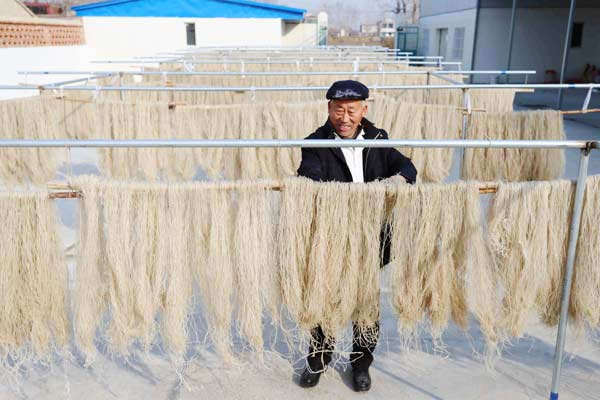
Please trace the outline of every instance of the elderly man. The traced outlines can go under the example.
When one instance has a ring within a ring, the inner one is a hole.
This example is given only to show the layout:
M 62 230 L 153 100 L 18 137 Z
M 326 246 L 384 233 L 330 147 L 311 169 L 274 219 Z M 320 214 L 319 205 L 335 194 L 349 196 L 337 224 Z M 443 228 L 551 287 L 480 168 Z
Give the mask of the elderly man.
M 409 183 L 415 183 L 417 172 L 412 162 L 398 151 L 392 148 L 303 148 L 301 163 L 297 174 L 318 181 L 369 182 L 394 176 L 401 175 Z M 389 138 L 384 130 L 377 128 L 365 118 L 368 108 L 366 103 L 369 93 L 368 88 L 360 82 L 349 80 L 335 82 L 327 92 L 329 118 L 325 124 L 305 139 L 354 139 L 358 140 L 373 139 L 384 140 Z M 355 391 L 369 391 L 371 384 L 371 380 L 368 369 L 373 360 L 373 355 L 379 332 L 379 326 L 375 325 L 366 332 L 354 328 L 353 350 L 350 359 L 353 372 L 353 387 Z M 327 343 L 321 327 L 316 327 L 312 332 L 312 338 L 307 359 L 307 367 L 300 377 L 300 386 L 305 387 L 312 387 L 318 384 L 320 376 L 331 360 L 333 348 L 333 343 Z

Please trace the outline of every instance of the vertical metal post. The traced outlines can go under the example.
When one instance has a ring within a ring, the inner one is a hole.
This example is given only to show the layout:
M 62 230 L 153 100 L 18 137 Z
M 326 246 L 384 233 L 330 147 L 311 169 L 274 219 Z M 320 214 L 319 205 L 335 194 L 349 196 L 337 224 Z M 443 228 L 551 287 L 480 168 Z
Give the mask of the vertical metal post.
M 560 80 L 560 84 L 564 84 L 564 77 L 567 65 L 568 60 L 568 56 L 571 43 L 572 29 L 573 21 L 576 5 L 576 0 L 571 0 L 567 27 L 567 31 L 565 36 L 565 40 L 561 67 Z M 561 88 L 558 92 L 557 103 L 557 109 L 560 110 L 562 106 L 562 98 L 563 96 Z
M 464 105 L 461 136 L 462 141 L 467 139 L 467 134 L 469 117 L 471 112 L 470 100 L 469 96 L 468 89 L 462 89 L 463 93 L 463 107 Z M 465 151 L 464 147 L 460 149 L 460 162 L 459 177 L 462 178 L 463 176 L 464 159 Z
M 118 83 L 119 87 L 122 87 L 123 85 L 123 72 L 119 72 L 118 79 Z M 124 94 L 122 89 L 121 91 L 120 89 L 119 94 L 120 101 L 124 101 Z
M 511 66 L 512 51 L 514 35 L 515 25 L 516 10 L 517 6 L 517 0 L 513 0 L 512 5 L 511 18 L 510 22 L 509 35 L 508 48 L 507 59 L 506 70 L 510 70 Z M 507 74 L 506 82 L 509 83 L 511 75 Z
M 178 106 L 174 103 L 170 103 L 168 107 L 169 113 L 169 124 L 171 136 L 172 139 L 176 139 L 177 137 L 176 112 L 176 106 Z
M 564 280 L 563 281 L 560 316 L 555 351 L 553 373 L 551 389 L 550 400 L 558 400 L 558 394 L 565 341 L 573 273 L 575 259 L 579 234 L 581 216 L 583 205 L 591 144 L 588 144 L 587 148 L 581 150 L 579 169 L 572 212 L 572 217 L 570 229 Z
M 428 87 L 431 83 L 431 75 L 430 71 L 427 71 L 426 76 L 426 84 Z M 425 102 L 428 103 L 430 95 L 431 89 L 427 89 L 426 92 L 425 97 L 426 95 Z
M 476 13 L 473 45 L 471 57 L 471 61 L 470 70 L 475 70 L 475 64 L 477 52 L 476 52 L 478 40 L 479 30 L 480 13 L 481 5 L 481 0 L 477 0 Z M 469 78 L 469 83 L 473 84 L 473 79 L 474 75 L 471 74 Z

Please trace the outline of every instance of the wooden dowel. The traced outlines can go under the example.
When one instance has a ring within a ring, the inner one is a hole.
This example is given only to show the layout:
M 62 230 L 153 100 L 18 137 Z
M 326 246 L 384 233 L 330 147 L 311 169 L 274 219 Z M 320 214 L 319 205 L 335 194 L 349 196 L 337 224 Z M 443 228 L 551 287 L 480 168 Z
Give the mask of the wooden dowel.
M 49 193 L 49 198 L 52 199 L 70 199 L 81 198 L 82 196 L 83 195 L 79 192 L 75 191 L 68 191 L 64 192 L 57 192 Z
M 597 109 L 588 109 L 584 111 L 585 110 L 571 110 L 561 111 L 559 112 L 563 115 L 580 114 L 584 114 L 591 113 L 600 112 L 600 108 L 595 108 Z
M 54 183 L 50 183 L 46 186 L 51 190 L 58 190 L 50 193 L 48 195 L 50 199 L 74 199 L 82 197 L 82 193 L 78 190 L 66 184 Z M 497 192 L 498 188 L 497 184 L 488 184 L 479 188 L 479 193 L 483 195 L 486 194 L 494 194 Z M 269 188 L 274 191 L 282 191 L 282 185 L 273 185 Z M 226 188 L 231 190 L 235 188 L 233 184 L 230 188 L 226 187 Z

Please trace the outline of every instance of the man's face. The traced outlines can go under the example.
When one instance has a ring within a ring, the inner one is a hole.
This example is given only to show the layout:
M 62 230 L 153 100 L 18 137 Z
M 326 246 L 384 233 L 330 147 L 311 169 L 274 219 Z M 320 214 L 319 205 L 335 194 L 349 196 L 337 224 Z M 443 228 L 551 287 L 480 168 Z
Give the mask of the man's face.
M 328 103 L 329 119 L 338 135 L 343 138 L 353 138 L 357 129 L 361 122 L 362 118 L 366 116 L 368 108 L 364 101 L 360 100 L 333 100 Z

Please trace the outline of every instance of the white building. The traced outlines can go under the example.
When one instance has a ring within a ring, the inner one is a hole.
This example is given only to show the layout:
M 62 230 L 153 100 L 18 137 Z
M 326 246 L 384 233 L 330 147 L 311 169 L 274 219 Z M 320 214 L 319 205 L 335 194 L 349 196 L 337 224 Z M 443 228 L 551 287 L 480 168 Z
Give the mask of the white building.
M 18 0 L 0 0 L 0 84 L 13 85 L 28 83 L 44 84 L 59 80 L 64 77 L 39 76 L 34 79 L 19 75 L 18 71 L 37 69 L 68 68 L 81 68 L 88 64 L 92 56 L 85 45 L 82 23 L 77 20 L 57 18 L 40 18 L 35 15 Z M 0 100 L 11 98 L 32 96 L 37 93 L 29 90 L 0 90 Z M 64 80 L 77 78 L 73 76 L 65 76 Z
M 386 17 L 377 23 L 378 32 L 378 36 L 381 37 L 391 37 L 395 36 L 395 32 L 396 28 L 395 24 L 394 19 L 387 17 Z
M 514 24 L 513 45 L 509 52 L 510 32 L 513 0 L 422 0 L 420 14 L 421 37 L 420 42 L 420 52 L 424 55 L 443 56 L 450 61 L 462 61 L 463 69 L 484 70 L 528 69 L 537 71 L 536 76 L 528 78 L 530 82 L 543 82 L 557 78 L 560 73 L 568 20 L 570 0 L 516 0 Z M 600 68 L 600 0 L 578 0 L 573 27 L 573 35 L 569 51 L 569 58 L 565 76 L 567 81 L 578 80 L 581 76 L 586 64 L 594 64 Z M 489 78 L 479 77 L 473 81 L 488 81 Z
M 187 46 L 255 46 L 316 45 L 317 37 L 317 24 L 303 24 L 305 10 L 276 5 L 243 0 L 112 0 L 72 7 L 75 13 L 83 19 L 87 44 L 97 52 L 100 57 L 112 58 L 154 54 L 158 52 L 177 50 Z
M 378 34 L 378 25 L 376 24 L 361 24 L 360 27 L 360 34 L 363 35 L 373 35 L 373 36 Z

